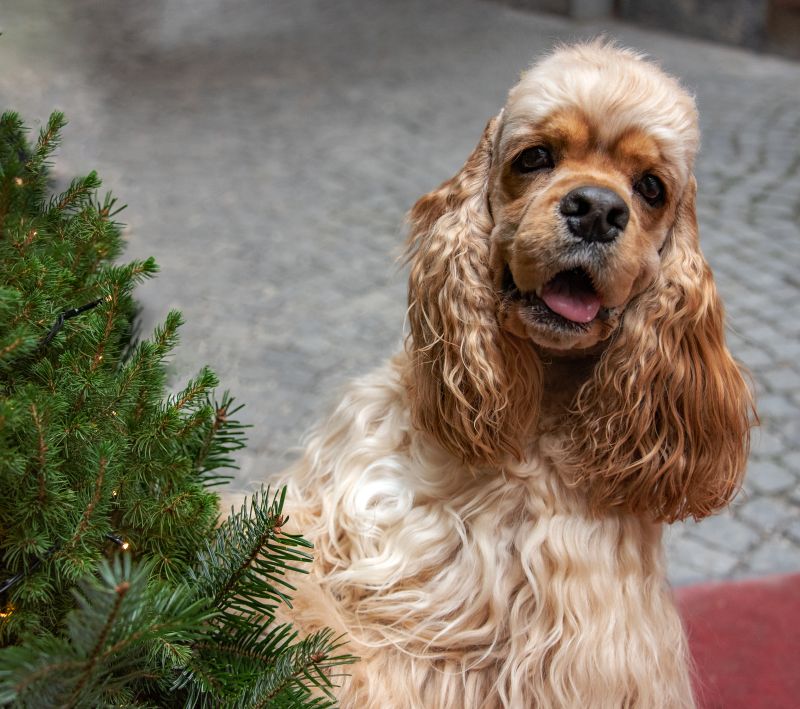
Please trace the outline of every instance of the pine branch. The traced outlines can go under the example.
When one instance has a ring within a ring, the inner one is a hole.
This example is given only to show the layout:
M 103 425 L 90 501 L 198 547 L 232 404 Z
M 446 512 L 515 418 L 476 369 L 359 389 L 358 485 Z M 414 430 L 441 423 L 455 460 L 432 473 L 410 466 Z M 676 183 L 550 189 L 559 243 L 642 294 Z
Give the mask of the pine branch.
M 212 641 L 197 646 L 198 657 L 194 665 L 203 668 L 202 682 L 187 670 L 176 686 L 188 686 L 190 700 L 206 704 L 209 677 L 214 677 L 226 688 L 223 696 L 215 692 L 214 706 L 249 707 L 256 706 L 333 707 L 333 668 L 353 662 L 353 656 L 339 653 L 340 641 L 329 631 L 322 631 L 298 642 L 296 633 L 289 624 L 273 626 L 278 603 L 291 604 L 289 592 L 295 588 L 284 577 L 289 570 L 306 572 L 301 566 L 312 559 L 304 549 L 311 548 L 311 544 L 298 535 L 286 535 L 281 528 L 287 522 L 283 512 L 286 490 L 282 489 L 273 496 L 267 491 L 255 496 L 248 508 L 247 502 L 219 528 L 215 539 L 190 574 L 190 582 L 203 595 L 211 597 L 220 612 L 214 622 L 216 631 Z
M 114 327 L 119 304 L 119 292 L 118 288 L 112 286 L 111 292 L 106 295 L 105 300 L 110 304 L 105 313 L 106 320 L 104 330 L 98 344 L 97 349 L 91 363 L 90 372 L 94 372 L 103 360 L 104 352 Z
M 60 135 L 63 128 L 67 123 L 63 113 L 56 111 L 51 114 L 46 125 L 41 130 L 35 147 L 30 157 L 25 164 L 26 171 L 30 173 L 37 174 L 41 172 L 43 168 L 47 166 L 48 159 L 60 144 Z
M 38 439 L 38 460 L 37 475 L 39 483 L 39 487 L 38 498 L 40 502 L 44 501 L 46 494 L 46 472 L 45 468 L 47 447 L 44 438 L 44 431 L 42 427 L 42 422 L 34 403 L 31 403 L 30 408 Z
M 245 447 L 246 441 L 244 429 L 249 428 L 232 418 L 243 406 L 232 407 L 234 400 L 226 390 L 221 402 L 213 401 L 214 419 L 203 435 L 194 460 L 194 465 L 200 479 L 207 488 L 221 484 L 232 477 L 217 473 L 221 469 L 237 469 L 232 453 Z
M 91 677 L 103 649 L 105 642 L 119 615 L 121 606 L 125 597 L 130 590 L 130 581 L 124 580 L 114 586 L 115 597 L 107 618 L 100 631 L 99 636 L 86 661 L 82 673 L 79 677 L 67 704 L 71 706 L 77 703 L 82 691 Z
M 96 191 L 100 187 L 101 182 L 95 171 L 91 171 L 87 176 L 80 178 L 75 178 L 67 189 L 62 193 L 51 200 L 49 209 L 50 213 L 59 216 L 66 212 L 79 210 L 87 205 Z
M 127 553 L 100 565 L 100 577 L 86 579 L 76 594 L 77 607 L 68 616 L 66 637 L 30 637 L 25 644 L 0 650 L 0 703 L 16 702 L 28 706 L 96 706 L 106 704 L 105 697 L 137 682 L 168 682 L 172 671 L 171 666 L 146 663 L 146 657 L 156 655 L 164 642 L 189 647 L 207 637 L 208 622 L 214 615 L 187 587 L 175 588 L 149 580 L 151 569 L 147 564 L 134 567 Z
M 20 188 L 24 186 L 24 182 L 20 176 L 22 169 L 22 162 L 27 158 L 27 142 L 25 138 L 25 129 L 19 116 L 13 112 L 5 112 L 0 119 L 0 234 L 4 230 L 7 215 L 14 203 L 14 197 L 19 194 Z
M 276 605 L 283 602 L 292 607 L 288 592 L 296 588 L 284 578 L 287 571 L 308 572 L 300 565 L 310 563 L 312 556 L 302 549 L 309 549 L 313 546 L 299 535 L 287 534 L 281 530 L 286 520 L 282 513 L 286 492 L 284 488 L 271 497 L 269 490 L 254 495 L 249 508 L 246 500 L 239 512 L 229 517 L 218 529 L 214 540 L 200 556 L 190 576 L 203 593 L 214 599 L 214 606 L 220 608 L 228 621 L 236 624 L 240 616 L 263 615 L 273 620 Z
M 95 492 L 88 505 L 74 535 L 67 544 L 67 547 L 73 547 L 89 526 L 90 519 L 95 508 L 103 495 L 103 486 L 108 458 L 101 455 L 98 462 L 98 470 L 95 482 Z
M 322 630 L 278 652 L 270 671 L 261 675 L 258 680 L 243 699 L 240 706 L 263 708 L 285 705 L 303 707 L 331 707 L 335 705 L 335 699 L 331 691 L 334 686 L 334 679 L 328 673 L 335 667 L 354 662 L 352 655 L 336 654 L 341 645 L 340 637 L 335 639 L 331 630 Z

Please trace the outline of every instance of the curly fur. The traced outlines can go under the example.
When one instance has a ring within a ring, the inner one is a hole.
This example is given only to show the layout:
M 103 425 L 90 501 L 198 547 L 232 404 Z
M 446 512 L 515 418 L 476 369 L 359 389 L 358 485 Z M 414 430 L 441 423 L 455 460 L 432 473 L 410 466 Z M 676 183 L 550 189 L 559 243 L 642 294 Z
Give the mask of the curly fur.
M 342 707 L 693 707 L 685 637 L 665 579 L 660 522 L 705 516 L 727 504 L 740 485 L 754 416 L 750 392 L 725 345 L 722 308 L 698 244 L 692 167 L 698 139 L 694 102 L 675 81 L 632 52 L 597 42 L 558 50 L 525 73 L 459 173 L 414 205 L 410 218 L 409 336 L 403 354 L 351 386 L 340 405 L 314 433 L 301 460 L 286 474 L 294 523 L 316 542 L 313 573 L 299 580 L 293 619 L 306 630 L 330 625 L 347 634 L 361 660 L 339 692 Z M 532 291 L 577 258 L 587 259 L 608 313 L 585 327 L 563 330 L 540 323 L 503 288 L 509 272 L 519 287 Z M 574 257 L 555 205 L 565 191 L 589 181 L 623 193 L 631 206 L 630 223 L 613 247 Z M 556 166 L 549 173 L 520 180 L 509 167 L 521 147 L 546 140 L 560 152 Z M 636 200 L 629 182 L 642 168 L 657 170 L 668 190 L 665 205 L 651 209 Z

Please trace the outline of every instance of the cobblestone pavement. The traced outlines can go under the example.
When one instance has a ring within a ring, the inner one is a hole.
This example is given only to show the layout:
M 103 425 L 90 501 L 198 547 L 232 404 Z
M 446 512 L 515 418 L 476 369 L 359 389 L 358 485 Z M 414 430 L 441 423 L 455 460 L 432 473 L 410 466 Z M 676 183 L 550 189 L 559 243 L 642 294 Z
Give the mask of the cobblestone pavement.
M 730 311 L 732 348 L 754 373 L 764 425 L 755 439 L 746 490 L 727 515 L 673 527 L 667 536 L 672 578 L 678 583 L 800 569 L 800 231 L 800 65 L 698 41 L 685 40 L 620 24 L 581 24 L 480 1 L 413 0 L 401 3 L 360 1 L 168 0 L 108 4 L 100 0 L 49 3 L 45 0 L 6 0 L 0 11 L 0 104 L 20 110 L 35 127 L 56 106 L 72 119 L 56 169 L 60 180 L 95 167 L 128 206 L 129 256 L 155 255 L 163 268 L 160 277 L 140 290 L 146 330 L 176 306 L 188 319 L 174 364 L 176 383 L 207 362 L 247 406 L 246 419 L 254 425 L 237 484 L 244 489 L 284 466 L 294 455 L 303 431 L 325 411 L 346 379 L 376 365 L 401 344 L 405 296 L 404 276 L 394 263 L 402 238 L 402 216 L 416 198 L 456 171 L 521 69 L 555 42 L 606 33 L 652 54 L 697 93 L 705 139 L 698 166 L 700 218 L 705 248 Z

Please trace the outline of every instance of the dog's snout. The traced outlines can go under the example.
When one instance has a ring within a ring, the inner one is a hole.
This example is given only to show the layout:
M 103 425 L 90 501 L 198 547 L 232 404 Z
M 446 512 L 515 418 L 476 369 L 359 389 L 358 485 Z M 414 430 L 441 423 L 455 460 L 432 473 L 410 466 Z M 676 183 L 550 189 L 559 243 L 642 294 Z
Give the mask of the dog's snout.
M 570 191 L 560 202 L 560 210 L 571 233 L 586 242 L 611 242 L 624 230 L 628 223 L 630 214 L 627 204 L 617 193 L 608 188 L 593 186 L 583 186 Z

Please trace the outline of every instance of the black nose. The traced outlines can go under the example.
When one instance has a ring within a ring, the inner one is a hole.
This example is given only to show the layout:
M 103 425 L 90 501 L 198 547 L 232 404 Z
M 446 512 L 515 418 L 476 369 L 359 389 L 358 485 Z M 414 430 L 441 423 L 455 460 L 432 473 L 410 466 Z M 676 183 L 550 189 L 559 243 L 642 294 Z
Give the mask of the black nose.
M 629 220 L 629 210 L 624 200 L 615 192 L 607 188 L 591 186 L 584 186 L 572 190 L 561 200 L 560 210 L 572 234 L 588 242 L 611 242 L 624 230 Z

